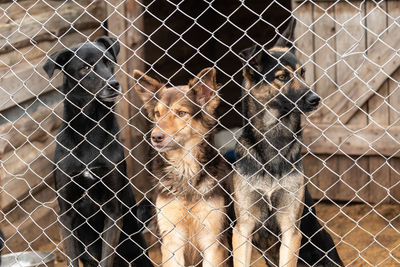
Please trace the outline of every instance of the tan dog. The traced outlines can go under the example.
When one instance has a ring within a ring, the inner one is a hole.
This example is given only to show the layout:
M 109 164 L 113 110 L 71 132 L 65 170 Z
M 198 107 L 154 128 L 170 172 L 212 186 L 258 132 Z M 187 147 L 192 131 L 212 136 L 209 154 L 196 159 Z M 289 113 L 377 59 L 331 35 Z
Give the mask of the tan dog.
M 227 207 L 231 199 L 226 191 L 229 170 L 225 162 L 218 154 L 212 145 L 213 131 L 216 124 L 215 111 L 220 102 L 217 95 L 216 72 L 214 68 L 205 68 L 185 86 L 168 87 L 161 83 L 137 70 L 133 71 L 133 76 L 137 83 L 135 89 L 143 101 L 149 118 L 154 121 L 154 127 L 151 133 L 151 144 L 158 152 L 158 158 L 153 161 L 153 172 L 158 181 L 158 191 L 156 195 L 157 221 L 162 243 L 162 266 L 182 266 L 195 265 L 203 260 L 203 266 L 228 266 L 229 251 L 226 233 L 228 226 Z

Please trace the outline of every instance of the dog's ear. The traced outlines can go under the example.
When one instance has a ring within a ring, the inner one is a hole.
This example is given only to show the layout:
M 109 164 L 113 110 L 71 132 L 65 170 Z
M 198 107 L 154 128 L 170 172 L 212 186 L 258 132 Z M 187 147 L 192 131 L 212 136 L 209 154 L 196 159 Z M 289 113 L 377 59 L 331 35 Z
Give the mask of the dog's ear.
M 162 87 L 163 87 L 163 84 L 154 79 L 149 76 L 146 75 L 142 72 L 138 70 L 134 70 L 132 75 L 135 81 L 135 83 L 134 87 L 137 93 L 143 102 L 144 106 L 147 111 L 149 116 L 152 118 L 153 110 L 154 106 L 155 96 L 158 90 Z
M 258 45 L 255 45 L 251 47 L 243 50 L 239 53 L 239 57 L 240 57 L 244 66 L 244 76 L 247 77 L 255 77 L 253 76 L 258 75 L 261 73 L 263 64 L 262 60 L 263 52 L 264 54 L 262 47 Z
M 115 62 L 117 62 L 117 57 L 120 51 L 120 46 L 119 41 L 115 38 L 103 36 L 104 37 L 99 37 L 99 38 L 95 40 L 95 42 L 100 44 L 104 47 L 105 47 L 107 51 L 109 51 L 112 55 Z
M 50 55 L 50 57 L 43 66 L 43 68 L 47 74 L 50 78 L 52 77 L 55 69 L 59 69 L 61 70 L 62 68 L 68 61 L 73 55 L 73 52 L 69 50 L 65 49 L 58 51 Z
M 198 73 L 196 77 L 189 81 L 190 92 L 193 92 L 194 97 L 193 98 L 196 103 L 200 106 L 204 107 L 208 113 L 214 112 L 219 103 L 219 99 L 216 95 L 218 89 L 216 81 L 216 70 L 210 67 L 202 70 Z
M 288 26 L 285 30 L 280 36 L 280 37 L 277 41 L 274 46 L 279 47 L 285 47 L 289 48 L 290 52 L 295 53 L 294 36 L 295 29 L 296 25 L 296 20 L 295 18 L 291 18 L 291 19 Z

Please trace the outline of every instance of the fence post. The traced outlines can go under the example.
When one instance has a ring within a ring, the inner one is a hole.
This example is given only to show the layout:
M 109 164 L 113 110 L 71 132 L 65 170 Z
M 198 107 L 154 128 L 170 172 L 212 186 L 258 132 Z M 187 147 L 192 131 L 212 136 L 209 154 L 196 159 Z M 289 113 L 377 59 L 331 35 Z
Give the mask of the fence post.
M 121 49 L 118 61 L 122 68 L 117 75 L 122 85 L 125 98 L 121 103 L 119 107 L 120 113 L 124 118 L 124 123 L 121 123 L 123 130 L 121 134 L 121 139 L 125 146 L 130 150 L 130 154 L 127 158 L 128 176 L 134 178 L 135 189 L 143 190 L 148 185 L 147 172 L 143 172 L 143 164 L 147 163 L 149 159 L 148 154 L 148 145 L 143 142 L 143 133 L 148 132 L 149 126 L 146 120 L 137 108 L 142 105 L 133 88 L 133 81 L 130 75 L 134 69 L 144 70 L 144 64 L 142 59 L 144 58 L 144 49 L 138 49 L 144 41 L 144 37 L 137 29 L 143 30 L 143 16 L 141 16 L 143 9 L 139 1 L 135 0 L 120 1 L 116 0 L 110 0 L 107 5 L 108 21 L 108 31 L 110 36 L 119 38 Z

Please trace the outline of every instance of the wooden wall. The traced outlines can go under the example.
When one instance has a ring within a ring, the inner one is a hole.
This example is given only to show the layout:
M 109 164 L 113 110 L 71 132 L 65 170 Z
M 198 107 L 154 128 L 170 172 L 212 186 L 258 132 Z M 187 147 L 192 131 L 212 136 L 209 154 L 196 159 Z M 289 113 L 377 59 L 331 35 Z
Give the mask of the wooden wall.
M 377 4 L 373 1 L 292 1 L 293 14 L 298 20 L 296 33 L 298 53 L 307 70 L 307 80 L 323 98 L 322 107 L 311 116 L 309 125 L 305 130 L 305 142 L 309 147 L 305 159 L 306 173 L 310 178 L 313 196 L 345 201 L 396 202 L 400 201 L 400 157 L 399 96 L 400 58 L 397 52 L 400 47 L 398 17 L 400 13 L 400 2 L 388 0 Z

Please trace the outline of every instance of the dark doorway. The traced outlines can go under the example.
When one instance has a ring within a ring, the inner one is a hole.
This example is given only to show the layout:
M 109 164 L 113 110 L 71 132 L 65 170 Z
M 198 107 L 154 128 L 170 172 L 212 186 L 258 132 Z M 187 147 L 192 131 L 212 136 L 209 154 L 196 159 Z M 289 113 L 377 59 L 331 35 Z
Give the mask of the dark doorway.
M 185 84 L 189 79 L 203 68 L 213 66 L 217 67 L 217 81 L 221 87 L 220 94 L 224 100 L 219 107 L 220 123 L 226 127 L 240 126 L 242 122 L 240 112 L 241 82 L 242 78 L 241 71 L 242 66 L 238 54 L 241 50 L 256 43 L 273 45 L 276 35 L 276 30 L 282 32 L 290 15 L 290 1 L 242 1 L 221 0 L 213 1 L 211 5 L 208 1 L 191 0 L 185 1 L 154 1 L 146 0 L 143 4 L 147 7 L 144 19 L 144 31 L 148 37 L 144 46 L 145 52 L 146 69 L 150 75 L 163 82 L 168 82 L 174 85 Z

